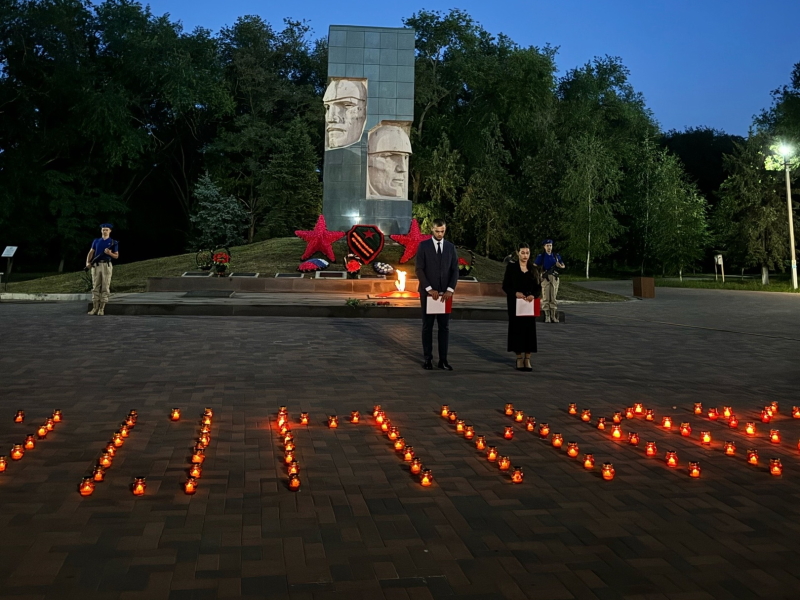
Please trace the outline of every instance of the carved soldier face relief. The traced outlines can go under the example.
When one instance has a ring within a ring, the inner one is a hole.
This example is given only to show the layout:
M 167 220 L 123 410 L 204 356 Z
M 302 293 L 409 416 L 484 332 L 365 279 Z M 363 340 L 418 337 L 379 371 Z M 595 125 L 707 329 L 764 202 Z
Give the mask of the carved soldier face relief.
M 368 144 L 368 196 L 374 196 L 407 199 L 408 195 L 408 163 L 411 152 L 410 142 L 407 134 L 401 127 L 394 125 L 385 125 L 373 130 L 370 134 Z
M 326 111 L 326 132 L 325 141 L 327 149 L 346 147 L 355 143 L 361 139 L 366 118 L 366 100 L 367 96 L 365 83 L 360 80 L 337 79 L 330 82 L 323 99 Z

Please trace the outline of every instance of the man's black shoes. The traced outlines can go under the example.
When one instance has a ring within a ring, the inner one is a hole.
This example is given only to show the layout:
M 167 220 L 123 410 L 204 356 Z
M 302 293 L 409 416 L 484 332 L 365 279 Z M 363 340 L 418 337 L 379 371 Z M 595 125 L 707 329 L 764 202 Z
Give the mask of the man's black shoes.
M 438 368 L 441 369 L 451 371 L 453 370 L 453 367 L 449 365 L 449 363 L 445 360 L 440 360 L 438 363 Z
M 423 368 L 426 370 L 432 370 L 433 368 L 432 364 L 432 360 L 425 360 L 424 363 Z

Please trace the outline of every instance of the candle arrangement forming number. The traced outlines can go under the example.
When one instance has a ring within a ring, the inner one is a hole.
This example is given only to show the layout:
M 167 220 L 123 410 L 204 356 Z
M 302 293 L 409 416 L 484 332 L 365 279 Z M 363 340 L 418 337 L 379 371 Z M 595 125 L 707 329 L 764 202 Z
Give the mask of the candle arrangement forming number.
M 136 425 L 139 416 L 135 409 L 131 409 L 116 431 L 112 435 L 109 441 L 103 449 L 96 463 L 92 468 L 91 474 L 83 478 L 78 487 L 81 496 L 90 496 L 94 492 L 96 483 L 105 481 L 106 472 L 112 465 L 115 457 Z M 144 477 L 136 477 L 130 489 L 134 495 L 143 495 L 146 488 L 146 481 Z M 52 419 L 54 423 L 62 422 L 63 416 L 60 411 L 54 411 Z
M 55 423 L 60 423 L 63 418 L 61 410 L 55 410 L 51 417 L 47 418 L 37 430 L 35 434 L 27 434 L 25 440 L 22 444 L 14 444 L 10 452 L 10 458 L 14 461 L 21 460 L 24 456 L 26 450 L 33 450 L 36 446 L 37 440 L 43 440 L 55 427 Z M 15 423 L 23 423 L 25 419 L 25 412 L 22 410 L 17 410 L 13 419 Z M 8 457 L 3 455 L 0 458 L 0 472 L 6 471 L 8 464 Z

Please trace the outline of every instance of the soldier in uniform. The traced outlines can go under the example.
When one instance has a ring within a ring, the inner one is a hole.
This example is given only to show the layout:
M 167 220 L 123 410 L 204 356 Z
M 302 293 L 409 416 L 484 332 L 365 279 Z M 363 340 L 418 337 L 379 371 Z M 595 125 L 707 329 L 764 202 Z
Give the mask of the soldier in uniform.
M 109 298 L 110 286 L 113 270 L 112 261 L 119 259 L 118 248 L 118 242 L 110 238 L 113 225 L 109 223 L 100 224 L 101 236 L 93 241 L 86 260 L 86 267 L 91 269 L 93 286 L 92 293 L 93 309 L 87 314 L 94 315 L 104 315 L 104 310 Z
M 546 323 L 555 322 L 559 322 L 557 314 L 557 296 L 559 284 L 559 276 L 554 270 L 566 268 L 559 254 L 553 254 L 553 239 L 547 239 L 542 242 L 544 252 L 537 255 L 533 263 L 542 269 L 542 292 L 541 309 L 544 313 Z

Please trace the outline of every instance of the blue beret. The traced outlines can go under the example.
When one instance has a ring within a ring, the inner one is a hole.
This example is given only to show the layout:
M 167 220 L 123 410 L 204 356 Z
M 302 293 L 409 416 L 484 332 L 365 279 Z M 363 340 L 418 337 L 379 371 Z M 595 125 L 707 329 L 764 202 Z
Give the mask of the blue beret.
M 551 239 L 547 239 L 542 242 L 542 244 L 543 246 L 549 244 L 553 244 L 553 240 Z
M 109 223 L 102 223 L 101 225 L 100 223 L 100 229 L 105 228 L 114 229 L 113 224 Z

